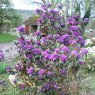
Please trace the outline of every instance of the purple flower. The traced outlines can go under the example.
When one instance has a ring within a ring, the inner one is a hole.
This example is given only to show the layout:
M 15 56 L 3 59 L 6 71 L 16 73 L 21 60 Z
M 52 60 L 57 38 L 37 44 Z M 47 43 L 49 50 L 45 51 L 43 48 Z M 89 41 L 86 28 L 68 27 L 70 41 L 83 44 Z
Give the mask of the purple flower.
M 26 57 L 30 59 L 32 59 L 33 55 L 32 53 L 28 53 L 27 55 L 26 53 Z
M 80 50 L 82 55 L 89 53 L 88 52 L 88 50 L 84 48 L 80 48 L 82 49 Z
M 74 19 L 78 21 L 79 19 L 80 21 L 80 15 L 74 15 L 74 17 L 73 15 Z
M 6 68 L 6 72 L 11 72 L 12 71 L 12 67 L 8 66 Z
M 60 51 L 60 49 L 59 48 L 55 48 L 54 52 L 59 53 Z
M 19 87 L 20 90 L 24 90 L 25 88 L 25 84 L 20 84 Z
M 77 44 L 76 40 L 71 40 L 71 45 L 76 45 Z
M 80 36 L 80 33 L 78 32 L 72 32 L 72 34 L 75 38 L 76 37 Z
M 65 24 L 64 23 L 60 23 L 61 28 L 62 27 L 65 27 Z
M 41 32 L 39 31 L 38 30 L 35 34 L 37 35 L 35 36 L 41 36 Z
M 42 56 L 45 56 L 46 54 L 50 54 L 50 50 L 46 49 L 48 50 L 43 51 Z
M 41 41 L 38 40 L 34 43 L 37 45 L 41 45 Z
M 37 14 L 41 14 L 42 12 L 42 10 L 41 9 L 37 9 L 35 10 Z
M 80 59 L 81 58 L 81 54 L 77 54 L 77 59 Z
M 47 8 L 46 4 L 42 4 L 41 6 L 43 10 L 46 10 Z
M 4 55 L 2 50 L 0 50 L 0 61 L 4 60 Z
M 60 37 L 60 35 L 58 34 L 56 34 L 54 35 L 55 39 L 59 39 Z
M 47 93 L 45 92 L 56 90 L 54 91 L 58 90 L 59 86 L 56 82 L 52 81 L 51 81 L 47 83 L 41 88 L 40 92 L 43 93 Z
M 49 76 L 54 76 L 54 72 L 48 71 L 47 74 Z
M 67 62 L 68 58 L 66 55 L 62 54 L 60 57 L 60 60 L 63 62 Z
M 87 24 L 88 24 L 89 20 L 88 18 L 84 18 L 84 23 Z
M 57 14 L 58 12 L 58 10 L 52 9 L 50 11 L 51 14 Z
M 77 50 L 72 50 L 70 54 L 70 56 L 76 56 L 77 58 L 78 52 Z
M 40 69 L 38 73 L 40 77 L 41 75 L 41 77 L 44 76 L 46 74 L 46 70 L 44 69 Z
M 20 37 L 19 39 L 18 37 L 18 41 L 21 46 L 24 46 L 25 44 L 26 39 L 24 37 Z
M 46 43 L 47 39 L 47 37 L 43 37 L 42 40 L 43 43 Z
M 28 68 L 27 69 L 27 74 L 32 74 L 34 72 L 34 68 L 32 67 Z
M 43 19 L 41 18 L 39 18 L 37 22 L 37 25 L 41 25 L 43 23 Z
M 51 4 L 48 4 L 47 7 L 50 8 L 51 6 Z
M 47 38 L 49 40 L 53 40 L 53 36 L 52 35 L 48 35 Z
M 31 41 L 29 40 L 27 40 L 27 44 L 30 45 L 31 43 Z
M 82 65 L 84 64 L 84 62 L 80 61 L 79 60 L 79 64 Z
M 54 54 L 51 54 L 51 59 L 52 61 L 56 61 L 59 57 L 60 56 L 56 53 L 52 53 Z
M 21 32 L 25 32 L 25 28 L 23 26 L 19 26 L 17 29 L 17 31 Z
M 19 62 L 16 66 L 16 69 L 19 71 L 21 71 L 23 68 L 22 64 L 20 63 Z
M 61 48 L 64 52 L 68 52 L 69 50 L 70 49 L 66 46 L 62 46 L 62 48 Z
M 40 54 L 41 53 L 41 49 L 39 47 L 38 49 L 34 49 L 34 53 L 36 54 Z
M 82 36 L 78 36 L 76 40 L 78 44 L 79 43 L 82 47 L 83 46 L 85 45 L 85 41 L 83 37 Z
M 33 51 L 33 46 L 32 45 L 28 45 L 26 46 L 27 50 L 31 51 L 32 49 Z
M 44 60 L 49 61 L 47 60 L 51 60 L 51 54 L 45 53 L 47 54 L 43 56 Z
M 65 34 L 59 38 L 58 41 L 60 43 L 64 43 L 62 44 L 66 45 L 70 44 L 70 35 L 69 34 Z
M 50 15 L 51 16 L 48 16 L 49 19 L 53 19 L 54 17 Z
M 75 32 L 77 32 L 79 30 L 78 26 L 71 26 L 71 30 Z
M 58 41 L 59 43 L 63 43 L 63 38 L 59 38 Z
M 62 21 L 62 16 L 58 16 L 57 20 L 60 21 Z
M 56 6 L 60 9 L 62 9 L 63 6 L 61 5 L 63 4 L 59 4 Z
M 69 19 L 68 17 L 68 24 L 71 25 L 75 25 L 76 22 L 75 22 L 74 18 L 70 17 Z
M 43 13 L 42 16 L 43 19 L 46 19 L 47 18 L 47 14 L 45 13 Z

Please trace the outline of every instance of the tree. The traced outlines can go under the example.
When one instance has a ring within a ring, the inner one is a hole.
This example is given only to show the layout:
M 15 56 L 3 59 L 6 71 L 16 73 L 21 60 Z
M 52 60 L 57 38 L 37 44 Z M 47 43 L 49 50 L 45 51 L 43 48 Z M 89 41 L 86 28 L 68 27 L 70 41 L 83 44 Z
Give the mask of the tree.
M 10 11 L 10 15 L 11 14 L 9 18 L 11 22 L 11 25 L 14 27 L 19 27 L 17 26 L 21 25 L 22 21 L 22 17 L 19 15 L 15 9 L 11 9 Z
M 13 22 L 15 18 L 17 21 L 19 20 L 17 20 L 19 17 L 17 15 L 14 9 L 12 8 L 12 4 L 10 0 L 0 0 L 0 34 L 2 34 L 3 32 L 2 26 L 3 26 L 5 20 L 9 20 Z M 13 21 L 12 20 L 13 20 Z

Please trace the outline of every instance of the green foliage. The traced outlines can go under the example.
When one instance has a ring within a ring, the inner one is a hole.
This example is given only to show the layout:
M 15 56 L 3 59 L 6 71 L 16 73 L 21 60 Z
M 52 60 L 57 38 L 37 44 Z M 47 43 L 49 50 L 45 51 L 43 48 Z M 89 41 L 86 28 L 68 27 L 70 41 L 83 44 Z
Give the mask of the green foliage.
M 0 43 L 5 43 L 12 42 L 17 39 L 17 36 L 8 34 L 2 34 L 4 35 L 0 35 Z
M 14 27 L 16 27 L 20 25 L 22 21 L 21 17 L 19 16 L 15 10 L 15 9 L 12 8 L 12 5 L 10 0 L 0 0 L 0 34 L 3 34 L 3 28 L 2 27 L 6 20 L 7 20 L 11 23 L 8 23 Z
M 0 73 L 5 73 L 6 66 L 7 66 L 5 62 L 0 62 Z
M 22 17 L 20 15 L 19 16 L 15 10 L 14 11 L 13 15 L 14 13 L 14 15 L 11 19 L 11 24 L 13 27 L 17 27 L 21 25 L 22 21 Z
M 83 37 L 85 38 L 83 39 L 88 39 L 89 38 L 87 34 L 88 33 L 84 33 Z

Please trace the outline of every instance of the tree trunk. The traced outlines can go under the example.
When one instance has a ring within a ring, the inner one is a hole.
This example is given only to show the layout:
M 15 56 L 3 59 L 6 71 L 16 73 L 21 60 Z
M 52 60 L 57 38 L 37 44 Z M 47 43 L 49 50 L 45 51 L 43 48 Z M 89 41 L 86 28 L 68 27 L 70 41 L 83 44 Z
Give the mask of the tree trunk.
M 1 16 L 0 21 L 0 34 L 3 34 L 3 27 L 2 29 L 3 25 L 3 20 Z
M 0 34 L 3 34 L 3 31 L 2 24 L 0 24 Z

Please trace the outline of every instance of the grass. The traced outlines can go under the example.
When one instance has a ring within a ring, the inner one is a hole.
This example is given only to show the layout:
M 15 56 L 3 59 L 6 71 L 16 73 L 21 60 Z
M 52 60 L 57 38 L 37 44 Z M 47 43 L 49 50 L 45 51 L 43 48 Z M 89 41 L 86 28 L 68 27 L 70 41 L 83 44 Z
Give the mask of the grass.
M 15 35 L 7 34 L 4 34 L 0 35 L 0 43 L 7 43 L 12 42 L 12 41 L 17 39 L 17 36 Z
M 95 95 L 95 73 L 93 74 L 89 74 L 87 78 L 84 79 L 81 83 L 81 89 L 83 90 L 81 90 L 83 94 L 81 95 Z
M 5 73 L 6 69 L 5 71 L 7 64 L 4 62 L 0 62 L 0 73 Z

